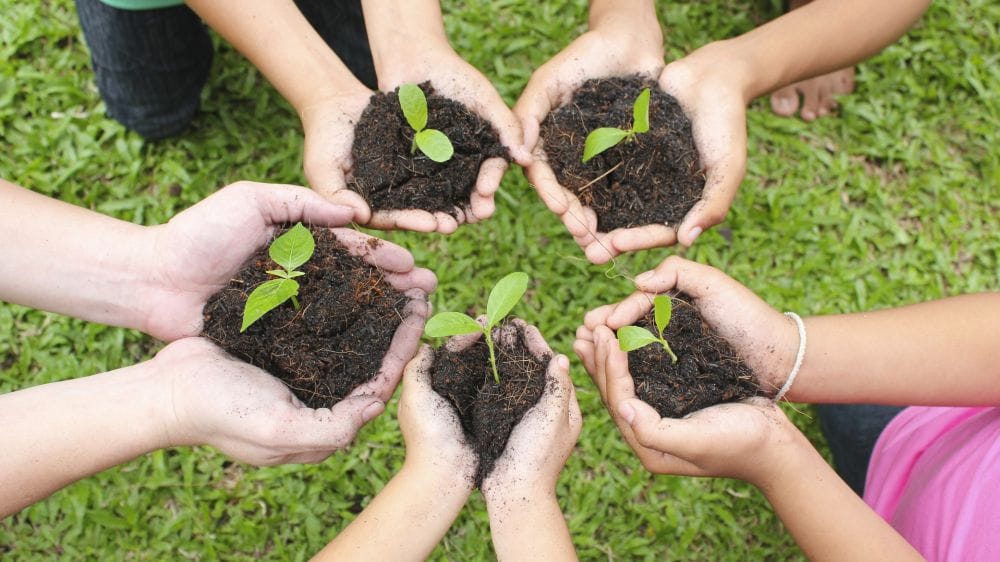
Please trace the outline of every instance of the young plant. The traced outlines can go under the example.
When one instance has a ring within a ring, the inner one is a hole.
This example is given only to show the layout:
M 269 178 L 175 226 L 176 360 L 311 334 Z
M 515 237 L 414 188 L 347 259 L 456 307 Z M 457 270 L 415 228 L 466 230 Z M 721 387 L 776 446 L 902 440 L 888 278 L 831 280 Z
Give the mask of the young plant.
M 514 272 L 501 279 L 490 292 L 487 305 L 485 326 L 480 325 L 476 320 L 466 314 L 455 312 L 441 312 L 430 318 L 426 324 L 425 331 L 429 337 L 445 337 L 482 332 L 489 350 L 489 356 L 495 382 L 501 383 L 496 363 L 494 344 L 492 338 L 492 329 L 496 327 L 518 302 L 526 291 L 529 279 L 526 273 Z
M 255 288 L 248 297 L 244 310 L 241 333 L 267 313 L 290 299 L 296 310 L 300 309 L 297 297 L 299 290 L 299 283 L 294 279 L 306 274 L 296 269 L 311 259 L 315 249 L 315 241 L 311 233 L 300 222 L 274 240 L 269 248 L 269 255 L 282 269 L 268 270 L 267 273 L 277 278 L 266 281 Z
M 411 154 L 415 154 L 418 148 L 429 158 L 434 161 L 440 163 L 448 161 L 454 153 L 454 148 L 446 134 L 439 130 L 427 128 L 428 110 L 426 98 L 421 88 L 413 84 L 403 84 L 398 91 L 398 99 L 405 118 L 415 132 L 411 146 Z
M 666 328 L 670 322 L 672 311 L 672 299 L 666 295 L 658 295 L 653 299 L 654 311 L 654 319 L 659 335 L 655 335 L 646 329 L 638 326 L 624 326 L 618 329 L 617 334 L 620 348 L 624 351 L 629 352 L 643 347 L 649 344 L 659 342 L 670 356 L 673 363 L 677 363 L 677 357 L 672 350 L 663 335 Z
M 649 132 L 649 116 L 650 88 L 644 88 L 633 103 L 633 120 L 632 127 L 627 130 L 609 127 L 604 127 L 593 130 L 586 138 L 582 161 L 587 162 L 596 156 L 625 140 L 632 140 L 636 134 Z

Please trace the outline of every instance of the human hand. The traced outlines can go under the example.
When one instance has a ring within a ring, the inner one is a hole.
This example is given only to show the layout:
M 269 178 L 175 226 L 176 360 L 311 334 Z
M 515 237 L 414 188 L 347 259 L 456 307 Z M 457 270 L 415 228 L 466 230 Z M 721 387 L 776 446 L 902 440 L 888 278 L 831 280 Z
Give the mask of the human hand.
M 573 384 L 569 376 L 569 360 L 563 355 L 554 355 L 536 327 L 529 326 L 518 318 L 504 326 L 499 336 L 501 340 L 514 338 L 516 329 L 523 329 L 528 350 L 538 360 L 550 355 L 546 377 L 545 389 L 537 404 L 528 410 L 512 431 L 505 449 L 482 484 L 483 494 L 489 504 L 512 495 L 534 497 L 538 494 L 553 494 L 558 477 L 578 438 L 582 425 L 582 419 Z
M 584 206 L 574 194 L 560 185 L 547 161 L 543 145 L 539 142 L 540 126 L 550 112 L 569 102 L 574 91 L 588 79 L 640 74 L 651 78 L 657 76 L 663 67 L 662 35 L 653 15 L 652 27 L 647 16 L 641 20 L 605 19 L 594 23 L 589 31 L 581 35 L 562 51 L 535 71 L 514 107 L 514 113 L 522 123 L 526 147 L 534 151 L 534 159 L 525 169 L 526 176 L 550 211 L 557 214 L 589 260 L 595 263 L 604 263 L 619 253 L 636 247 L 616 249 L 614 245 L 620 233 L 597 233 L 597 216 L 593 210 Z M 637 238 L 653 245 L 673 244 L 672 231 L 663 226 L 635 228 Z
M 437 482 L 444 479 L 466 487 L 472 492 L 478 460 L 476 454 L 467 442 L 455 410 L 444 398 L 432 389 L 430 372 L 434 357 L 434 349 L 424 344 L 413 359 L 408 363 L 404 372 L 403 390 L 398 412 L 400 425 L 406 445 L 406 467 L 419 473 L 432 475 L 430 480 Z
M 244 462 L 262 466 L 290 463 L 313 463 L 322 461 L 335 451 L 347 447 L 362 426 L 384 410 L 384 400 L 359 388 L 331 408 L 311 409 L 303 405 L 284 384 L 262 370 L 233 358 L 204 338 L 184 338 L 168 345 L 151 360 L 161 373 L 164 419 L 163 429 L 168 446 L 212 445 L 228 456 Z
M 598 326 L 593 332 L 593 340 L 581 355 L 615 423 L 646 469 L 655 473 L 691 476 L 721 476 L 741 479 L 760 487 L 771 486 L 783 471 L 783 461 L 790 459 L 790 455 L 812 447 L 773 401 L 762 398 L 752 398 L 742 403 L 726 403 L 699 410 L 681 419 L 661 418 L 654 408 L 636 397 L 633 380 L 628 370 L 628 354 L 621 350 L 613 332 L 606 326 Z
M 594 331 L 602 325 L 614 331 L 623 326 L 630 325 L 647 314 L 652 307 L 652 296 L 670 292 L 683 292 L 692 297 L 692 302 L 709 326 L 725 339 L 748 364 L 756 375 L 762 389 L 773 395 L 781 388 L 793 365 L 798 348 L 798 331 L 794 321 L 775 310 L 751 291 L 719 270 L 671 255 L 654 270 L 636 276 L 637 291 L 619 303 L 603 306 L 586 313 L 583 326 L 578 329 L 574 349 L 583 361 L 588 372 L 595 373 Z

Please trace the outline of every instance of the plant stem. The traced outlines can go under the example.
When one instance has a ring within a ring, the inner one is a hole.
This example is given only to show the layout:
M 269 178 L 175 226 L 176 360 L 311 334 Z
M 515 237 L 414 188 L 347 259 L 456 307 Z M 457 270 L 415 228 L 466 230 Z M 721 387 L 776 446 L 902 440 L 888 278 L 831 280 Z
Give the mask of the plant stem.
M 484 332 L 485 340 L 489 350 L 489 356 L 494 377 L 496 384 L 500 385 L 500 379 L 496 362 L 494 350 L 494 345 L 491 336 L 491 329 L 487 328 Z
M 672 358 L 672 363 L 676 363 L 678 360 L 677 356 L 674 353 L 666 340 L 661 338 L 659 341 L 663 347 Z
M 296 311 L 300 310 L 300 305 L 296 296 L 294 294 L 291 298 L 292 303 Z

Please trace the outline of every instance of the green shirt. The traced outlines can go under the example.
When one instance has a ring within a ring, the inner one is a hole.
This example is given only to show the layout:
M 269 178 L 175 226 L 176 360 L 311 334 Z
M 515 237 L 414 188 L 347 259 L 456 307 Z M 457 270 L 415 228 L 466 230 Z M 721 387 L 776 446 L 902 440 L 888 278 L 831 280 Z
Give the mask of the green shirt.
M 185 4 L 183 0 L 100 0 L 104 3 L 115 8 L 127 10 L 146 10 L 164 8 L 176 6 Z

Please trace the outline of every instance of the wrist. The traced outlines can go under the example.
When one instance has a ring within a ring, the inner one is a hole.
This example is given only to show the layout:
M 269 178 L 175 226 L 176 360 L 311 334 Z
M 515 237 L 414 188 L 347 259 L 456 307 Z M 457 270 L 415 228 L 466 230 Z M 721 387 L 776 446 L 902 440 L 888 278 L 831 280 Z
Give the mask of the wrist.
M 758 73 L 754 63 L 755 59 L 747 54 L 737 38 L 717 41 L 703 46 L 671 64 L 675 72 L 680 72 L 686 76 L 689 84 L 700 84 L 728 90 L 737 89 L 745 105 L 761 94 L 757 91 L 760 86 L 755 79 Z
M 415 67 L 421 68 L 426 66 L 433 53 L 442 51 L 454 52 L 448 41 L 438 0 L 363 0 L 365 23 L 380 89 L 389 89 L 394 86 Z M 416 50 L 413 45 L 420 45 Z
M 817 469 L 817 461 L 825 467 L 826 463 L 808 440 L 783 413 L 779 412 L 781 422 L 777 425 L 770 441 L 766 446 L 764 457 L 753 465 L 752 472 L 741 478 L 756 487 L 769 498 L 773 495 L 788 487 L 789 483 L 815 473 Z
M 433 489 L 438 497 L 438 503 L 442 505 L 457 505 L 459 509 L 464 505 L 474 489 L 474 466 L 472 470 L 460 461 L 452 463 L 414 462 L 407 458 L 397 477 L 416 489 Z
M 482 495 L 489 509 L 501 508 L 507 511 L 530 509 L 535 502 L 550 500 L 555 501 L 556 497 L 555 490 L 555 483 L 545 483 L 538 481 L 527 481 L 523 479 L 494 479 L 486 478 L 482 484 Z
M 663 34 L 658 21 L 653 3 L 645 0 L 636 2 L 594 2 L 591 6 L 588 29 L 588 33 L 604 36 L 616 52 L 620 52 L 629 63 L 638 68 L 653 66 L 662 67 L 664 57 L 663 44 Z

